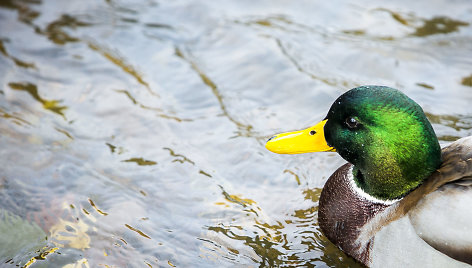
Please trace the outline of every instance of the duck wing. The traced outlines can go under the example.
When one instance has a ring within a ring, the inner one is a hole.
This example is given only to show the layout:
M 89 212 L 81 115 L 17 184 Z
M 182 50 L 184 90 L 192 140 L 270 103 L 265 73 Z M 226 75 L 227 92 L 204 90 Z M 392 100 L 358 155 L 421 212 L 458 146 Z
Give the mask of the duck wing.
M 444 148 L 442 153 L 443 163 L 437 173 L 441 175 L 437 177 L 431 192 L 424 195 L 408 213 L 411 223 L 415 230 L 418 236 L 435 249 L 457 260 L 472 264 L 472 171 L 472 137 L 467 137 L 459 140 Z

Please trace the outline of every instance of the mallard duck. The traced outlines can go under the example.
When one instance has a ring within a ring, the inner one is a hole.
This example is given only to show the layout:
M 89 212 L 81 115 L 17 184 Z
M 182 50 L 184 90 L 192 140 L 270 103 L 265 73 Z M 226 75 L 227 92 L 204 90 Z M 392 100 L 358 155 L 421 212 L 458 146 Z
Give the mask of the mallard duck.
M 324 119 L 319 123 L 304 130 L 279 134 L 272 137 L 266 142 L 266 148 L 275 153 L 289 154 L 326 151 L 335 151 L 348 162 L 336 170 L 328 179 L 324 186 L 320 197 L 318 219 L 320 228 L 326 237 L 346 253 L 366 266 L 380 267 L 436 267 L 469 266 L 472 261 L 472 136 L 460 139 L 441 150 L 436 134 L 420 106 L 400 91 L 384 86 L 362 86 L 347 91 L 335 100 Z

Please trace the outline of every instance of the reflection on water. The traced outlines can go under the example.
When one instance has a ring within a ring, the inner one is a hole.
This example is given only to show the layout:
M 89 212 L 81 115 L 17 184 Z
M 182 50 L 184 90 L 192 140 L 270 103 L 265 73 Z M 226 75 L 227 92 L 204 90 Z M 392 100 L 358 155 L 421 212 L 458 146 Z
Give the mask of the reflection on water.
M 18 67 L 27 68 L 31 68 L 36 69 L 36 66 L 32 63 L 26 62 L 19 59 L 15 57 L 9 55 L 4 45 L 4 42 L 7 42 L 7 40 L 1 40 L 0 38 L 0 52 L 7 58 L 9 58 L 14 61 L 14 62 Z
M 90 244 L 91 240 L 87 232 L 89 228 L 87 225 L 82 222 L 77 222 L 67 221 L 60 219 L 58 223 L 51 227 L 49 231 L 50 233 L 49 237 L 54 241 L 56 246 L 62 248 L 68 247 L 77 249 L 82 250 L 90 248 Z
M 123 160 L 121 161 L 124 162 L 133 162 L 141 166 L 150 165 L 156 165 L 157 163 L 157 162 L 150 160 L 146 160 L 142 158 L 129 158 L 131 159 Z
M 467 77 L 465 77 L 463 78 L 461 83 L 462 85 L 472 87 L 472 75 L 471 75 Z
M 421 37 L 437 34 L 451 33 L 452 32 L 458 31 L 459 27 L 468 26 L 469 23 L 444 17 L 435 17 L 431 19 L 425 20 L 423 26 L 416 29 L 415 33 L 413 35 Z
M 12 82 L 8 83 L 9 87 L 14 90 L 25 91 L 29 93 L 34 99 L 42 104 L 44 109 L 46 109 L 65 117 L 64 112 L 64 110 L 68 108 L 65 106 L 59 106 L 60 101 L 56 100 L 48 100 L 41 98 L 38 92 L 37 86 L 31 83 L 19 83 Z
M 175 55 L 180 58 L 189 63 L 192 68 L 198 75 L 204 84 L 209 87 L 216 98 L 219 104 L 221 110 L 223 114 L 227 118 L 238 127 L 239 131 L 238 132 L 238 136 L 249 136 L 247 137 L 254 136 L 251 133 L 252 126 L 242 123 L 236 120 L 228 111 L 223 100 L 223 97 L 218 88 L 216 84 L 201 70 L 199 68 L 196 63 L 187 58 L 180 49 L 176 48 Z
M 238 204 L 246 209 L 244 210 L 255 215 L 254 221 L 252 226 L 230 225 L 219 224 L 216 226 L 209 226 L 207 230 L 222 234 L 232 240 L 236 240 L 240 241 L 245 245 L 253 249 L 256 255 L 251 258 L 262 266 L 307 266 L 311 267 L 323 264 L 335 267 L 343 266 L 356 267 L 361 266 L 340 251 L 320 233 L 317 221 L 317 214 L 318 210 L 317 205 L 321 191 L 320 187 L 313 189 L 307 189 L 303 191 L 304 199 L 313 202 L 311 206 L 305 209 L 297 209 L 282 222 L 278 221 L 274 225 L 263 221 L 258 213 L 264 213 L 257 206 L 256 202 L 250 199 L 240 197 L 223 192 L 226 198 L 229 202 Z M 231 247 L 231 245 L 223 243 L 231 259 L 236 260 L 236 257 L 247 253 Z M 247 228 L 254 229 L 252 235 L 245 232 Z M 321 256 L 317 253 L 323 251 L 327 254 Z
M 471 92 L 471 48 L 472 28 L 468 1 L 411 2 L 343 1 L 335 6 L 330 2 L 311 1 L 288 6 L 285 1 L 248 2 L 244 1 L 205 2 L 193 1 L 72 1 L 0 0 L 0 160 L 3 164 L 0 175 L 0 263 L 13 267 L 235 267 L 306 267 L 321 266 L 338 267 L 359 265 L 337 248 L 321 233 L 317 221 L 318 201 L 324 181 L 344 161 L 333 153 L 292 156 L 274 155 L 264 149 L 265 140 L 273 133 L 306 127 L 324 117 L 332 101 L 348 88 L 364 84 L 381 84 L 399 88 L 422 105 L 442 144 L 472 134 Z
M 69 42 L 77 42 L 81 40 L 71 36 L 65 32 L 62 28 L 65 27 L 73 29 L 77 27 L 81 27 L 90 26 L 88 23 L 82 22 L 71 16 L 67 15 L 62 15 L 60 18 L 48 24 L 44 31 L 39 30 L 39 33 L 44 34 L 53 42 L 59 45 L 63 45 Z
M 2 118 L 11 120 L 11 122 L 12 122 L 19 125 L 26 124 L 30 124 L 30 123 L 23 119 L 18 115 L 10 114 L 0 109 L 0 115 Z
M 420 18 L 411 13 L 407 14 L 402 14 L 388 9 L 382 8 L 377 8 L 376 11 L 381 11 L 389 13 L 394 20 L 403 25 L 415 28 L 415 32 L 411 34 L 414 36 L 423 37 L 431 35 L 440 34 L 445 34 L 454 32 L 459 31 L 459 27 L 469 26 L 470 24 L 468 22 L 457 20 L 444 16 L 436 16 L 430 19 Z
M 135 228 L 130 226 L 131 225 L 125 224 L 126 227 L 131 230 L 137 233 L 143 237 L 148 238 L 146 239 L 151 239 L 151 237 L 150 237 L 138 229 Z
M 107 59 L 117 66 L 118 66 L 126 73 L 130 75 L 138 81 L 138 82 L 144 86 L 149 89 L 149 86 L 147 82 L 145 82 L 141 76 L 135 69 L 132 65 L 126 63 L 125 59 L 117 55 L 109 50 L 91 42 L 87 45 L 93 50 L 96 51 L 102 55 Z

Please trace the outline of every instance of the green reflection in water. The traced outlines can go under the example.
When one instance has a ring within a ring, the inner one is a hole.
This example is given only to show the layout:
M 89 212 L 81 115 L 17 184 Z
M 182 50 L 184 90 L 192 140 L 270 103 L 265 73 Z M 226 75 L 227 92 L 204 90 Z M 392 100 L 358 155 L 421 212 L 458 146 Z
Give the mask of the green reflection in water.
M 295 179 L 298 185 L 302 184 L 301 183 L 299 176 L 294 172 L 290 170 L 287 169 L 282 172 L 284 173 L 288 173 L 294 176 Z
M 77 42 L 81 41 L 80 39 L 75 37 L 71 36 L 65 32 L 62 28 L 66 27 L 74 29 L 80 27 L 90 26 L 91 24 L 80 21 L 73 17 L 69 15 L 65 14 L 58 19 L 49 24 L 46 28 L 43 33 L 53 42 L 60 45 L 63 45 L 69 42 Z
M 146 87 L 149 93 L 155 96 L 157 96 L 156 92 L 151 91 L 149 84 L 144 80 L 142 76 L 135 68 L 135 67 L 128 63 L 127 62 L 124 57 L 120 56 L 117 52 L 107 48 L 104 46 L 97 43 L 92 42 L 88 42 L 88 47 L 97 52 L 114 64 L 122 69 L 126 73 L 130 75 L 135 78 L 138 83 Z
M 68 132 L 66 130 L 55 127 L 55 130 L 59 132 L 60 133 L 64 134 L 65 136 L 72 140 L 74 140 L 73 136 Z
M 209 87 L 216 98 L 219 104 L 220 108 L 224 115 L 226 117 L 237 126 L 238 130 L 238 135 L 246 137 L 253 137 L 255 136 L 252 132 L 253 127 L 251 125 L 245 124 L 237 120 L 229 113 L 225 104 L 223 96 L 220 92 L 217 86 L 199 67 L 193 60 L 180 49 L 176 47 L 175 50 L 175 55 L 183 60 L 188 63 L 191 67 L 198 75 L 204 84 Z
M 156 23 L 145 23 L 144 26 L 152 28 L 160 28 L 172 30 L 176 30 L 171 25 Z
M 335 85 L 335 83 L 331 81 L 325 79 L 321 79 L 313 74 L 307 71 L 299 64 L 297 59 L 294 58 L 289 52 L 282 41 L 280 39 L 276 38 L 276 43 L 278 46 L 283 55 L 287 57 L 288 60 L 296 67 L 299 72 L 306 74 L 310 77 L 315 80 L 319 80 L 329 85 Z
M 14 123 L 18 125 L 31 125 L 30 123 L 22 118 L 18 115 L 12 114 L 10 114 L 6 112 L 0 108 L 0 117 L 11 120 Z
M 416 83 L 416 85 L 420 86 L 427 89 L 434 89 L 434 87 L 428 84 L 424 83 Z
M 254 251 L 261 259 L 260 266 L 263 267 L 273 267 L 282 264 L 282 261 L 278 258 L 283 254 L 272 246 L 277 244 L 267 240 L 267 238 L 263 238 L 257 235 L 253 237 L 243 235 L 239 235 L 232 231 L 231 227 L 219 226 L 214 226 L 207 229 L 214 232 L 220 233 L 226 236 L 231 239 L 236 240 L 243 241 L 245 245 L 251 247 Z M 240 253 L 236 250 L 229 250 L 233 253 L 236 254 Z
M 4 8 L 15 9 L 17 8 L 17 4 L 16 2 L 18 1 L 12 0 L 4 0 L 0 1 L 0 7 Z
M 454 32 L 458 31 L 460 27 L 468 26 L 470 24 L 466 22 L 453 19 L 443 16 L 437 16 L 430 19 L 425 19 L 416 17 L 411 13 L 407 14 L 403 14 L 384 8 L 377 8 L 372 11 L 378 11 L 385 12 L 389 13 L 394 20 L 401 24 L 415 29 L 415 32 L 410 35 L 414 36 L 423 37 L 438 34 L 445 34 Z M 343 33 L 354 35 L 365 35 L 365 30 L 352 30 L 350 31 L 343 31 Z M 382 40 L 394 40 L 394 37 L 383 37 Z M 414 26 L 421 22 L 422 22 L 422 26 Z
M 330 267 L 361 267 L 363 266 L 348 256 L 328 240 L 321 232 L 319 228 L 317 216 L 318 212 L 318 202 L 322 189 L 319 188 L 303 190 L 304 199 L 313 202 L 308 208 L 295 210 L 287 216 L 283 223 L 278 221 L 274 224 L 270 224 L 261 220 L 255 211 L 247 208 L 257 206 L 255 201 L 235 195 L 223 191 L 224 198 L 231 203 L 239 205 L 245 211 L 250 212 L 257 216 L 252 219 L 252 226 L 261 232 L 255 231 L 251 233 L 247 232 L 248 227 L 231 224 L 226 224 L 220 223 L 215 226 L 209 226 L 207 230 L 221 234 L 233 240 L 242 241 L 244 245 L 249 246 L 260 259 L 258 260 L 231 247 L 227 244 L 222 244 L 215 241 L 207 241 L 218 246 L 224 246 L 232 255 L 239 255 L 243 254 L 246 257 L 250 257 L 253 261 L 258 262 L 260 267 L 314 267 L 321 264 L 327 265 Z
M 18 12 L 19 17 L 17 18 L 21 21 L 30 25 L 32 21 L 40 15 L 40 13 L 32 9 L 27 5 L 30 4 L 34 4 L 38 5 L 42 3 L 41 2 L 40 0 L 3 0 L 4 1 L 0 1 L 0 7 L 12 9 L 16 9 Z
M 393 19 L 403 25 L 408 26 L 409 26 L 413 19 L 411 18 L 406 18 L 399 13 L 385 8 L 377 8 L 373 10 L 376 11 L 383 11 L 389 13 Z
M 225 199 L 231 203 L 239 205 L 244 208 L 243 210 L 254 214 L 257 216 L 259 215 L 257 211 L 260 211 L 260 209 L 257 205 L 257 204 L 254 200 L 247 198 L 240 197 L 239 195 L 234 194 L 230 194 L 224 190 L 222 186 L 220 186 L 223 195 Z
M 409 24 L 407 20 L 403 18 L 400 14 L 395 12 L 391 12 L 392 18 L 393 18 L 400 23 L 404 25 L 408 25 Z
M 88 200 L 91 206 L 99 213 L 104 216 L 106 216 L 109 214 L 105 212 L 98 208 L 95 204 L 93 200 L 89 198 Z
M 195 165 L 195 163 L 191 160 L 185 156 L 180 154 L 175 153 L 172 149 L 165 147 L 164 150 L 168 150 L 170 153 L 170 155 L 176 158 L 171 162 L 178 162 L 182 163 L 187 162 L 193 165 Z
M 287 32 L 293 31 L 293 29 L 301 30 L 311 32 L 317 32 L 313 28 L 303 24 L 297 22 L 293 20 L 289 17 L 282 15 L 272 15 L 262 18 L 254 17 L 250 17 L 244 20 L 235 20 L 234 22 L 239 24 L 243 24 L 248 26 L 265 27 L 263 28 L 278 29 Z
M 140 230 L 131 226 L 127 224 L 125 224 L 126 227 L 131 230 L 137 233 L 143 237 L 148 238 L 146 239 L 151 239 L 151 237 L 150 237 Z
M 34 63 L 31 63 L 23 61 L 13 56 L 8 53 L 4 43 L 5 40 L 1 40 L 0 38 L 0 53 L 6 57 L 7 58 L 11 59 L 18 67 L 27 68 L 37 69 Z
M 463 78 L 461 82 L 462 85 L 472 87 L 472 73 L 470 76 L 466 77 Z
M 111 144 L 109 143 L 105 143 L 108 147 L 113 155 L 113 153 L 122 154 L 126 152 L 126 151 L 123 147 L 119 147 Z
M 199 173 L 200 174 L 204 175 L 208 177 L 213 178 L 211 177 L 213 176 L 208 173 L 202 170 L 200 170 Z
M 457 131 L 468 130 L 472 129 L 472 117 L 465 116 L 443 115 L 438 115 L 430 113 L 424 112 L 432 124 L 437 124 L 449 127 Z M 440 135 L 437 139 L 444 141 L 454 141 L 462 137 L 460 136 Z
M 12 82 L 7 85 L 9 85 L 11 89 L 15 90 L 24 91 L 28 92 L 32 97 L 43 105 L 43 108 L 51 111 L 64 117 L 65 118 L 64 110 L 68 109 L 67 108 L 66 106 L 61 106 L 58 104 L 62 101 L 56 100 L 48 100 L 44 99 L 39 95 L 37 86 L 34 84 L 26 82 Z
M 425 20 L 423 26 L 416 28 L 416 31 L 412 35 L 420 37 L 423 37 L 436 34 L 440 34 L 449 33 L 453 32 L 458 31 L 459 27 L 464 26 L 468 26 L 469 23 L 445 17 L 435 17 L 431 19 Z
M 343 30 L 342 32 L 349 35 L 353 35 L 362 36 L 366 34 L 365 30 L 362 30 L 358 29 L 356 30 Z
M 325 237 L 320 231 L 318 223 L 318 203 L 322 188 L 314 188 L 312 189 L 305 189 L 303 192 L 305 200 L 309 200 L 313 202 L 313 206 L 306 209 L 296 210 L 293 215 L 298 218 L 292 222 L 298 227 L 296 228 L 303 227 L 308 229 L 302 233 L 302 244 L 308 248 L 308 251 L 321 252 L 324 254 L 320 256 L 307 261 L 311 264 L 319 261 L 331 267 L 364 267 L 352 258 L 348 256 Z M 304 257 L 302 260 L 306 261 Z
M 274 39 L 281 52 L 295 67 L 298 71 L 307 75 L 313 80 L 317 80 L 327 85 L 332 86 L 340 86 L 348 88 L 351 88 L 359 85 L 353 84 L 347 81 L 340 79 L 337 77 L 323 77 L 316 75 L 308 70 L 300 64 L 298 60 L 291 54 L 289 49 L 289 45 L 284 44 L 282 40 L 274 37 Z
M 157 163 L 157 162 L 150 160 L 146 160 L 142 158 L 131 158 L 129 159 L 121 161 L 124 162 L 133 162 L 139 165 L 139 166 L 143 166 L 156 165 Z
M 472 118 L 470 117 L 463 116 L 445 115 L 438 115 L 426 112 L 427 118 L 433 123 L 438 124 L 452 128 L 457 131 L 463 130 L 467 130 L 472 129 Z
M 115 92 L 123 94 L 135 105 L 143 109 L 157 112 L 157 115 L 162 118 L 174 120 L 178 122 L 183 122 L 183 121 L 187 122 L 194 121 L 191 119 L 181 118 L 176 116 L 170 115 L 166 113 L 161 109 L 157 107 L 153 107 L 145 105 L 136 100 L 136 99 L 128 90 L 116 89 Z
M 28 1 L 7 1 L 4 3 L 0 3 L 0 6 L 4 6 L 13 9 L 18 9 L 20 20 L 34 27 L 36 32 L 47 36 L 49 40 L 59 45 L 63 45 L 69 42 L 79 42 L 84 41 L 67 33 L 63 28 L 68 28 L 75 29 L 79 27 L 85 27 L 93 25 L 87 22 L 81 21 L 70 15 L 64 14 L 58 19 L 48 24 L 46 29 L 42 30 L 39 26 L 33 25 L 32 22 L 35 18 L 39 16 L 39 13 L 31 9 L 27 4 L 40 4 L 41 1 L 30 0 Z M 89 47 L 103 56 L 111 62 L 121 68 L 126 73 L 135 78 L 137 82 L 146 87 L 149 93 L 155 96 L 159 95 L 152 91 L 148 83 L 143 79 L 141 74 L 130 64 L 127 63 L 123 57 L 119 56 L 117 52 L 110 50 L 95 42 L 87 41 Z M 35 66 L 26 62 L 14 60 L 17 65 L 27 68 L 28 67 L 33 67 Z

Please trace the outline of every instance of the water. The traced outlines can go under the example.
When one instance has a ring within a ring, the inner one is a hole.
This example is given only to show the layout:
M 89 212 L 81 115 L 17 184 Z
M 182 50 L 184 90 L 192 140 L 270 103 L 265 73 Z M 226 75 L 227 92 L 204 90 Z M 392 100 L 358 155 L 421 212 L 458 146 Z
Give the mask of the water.
M 288 1 L 77 1 L 5 0 L 0 2 L 0 229 L 0 260 L 3 266 L 58 267 L 162 267 L 357 266 L 355 262 L 330 243 L 321 233 L 317 224 L 318 197 L 325 180 L 344 161 L 334 153 L 325 153 L 288 156 L 273 154 L 264 149 L 265 140 L 274 133 L 302 128 L 322 120 L 334 98 L 350 88 L 365 84 L 380 84 L 398 88 L 422 105 L 443 144 L 472 133 L 472 25 L 472 6 L 469 1 Z

